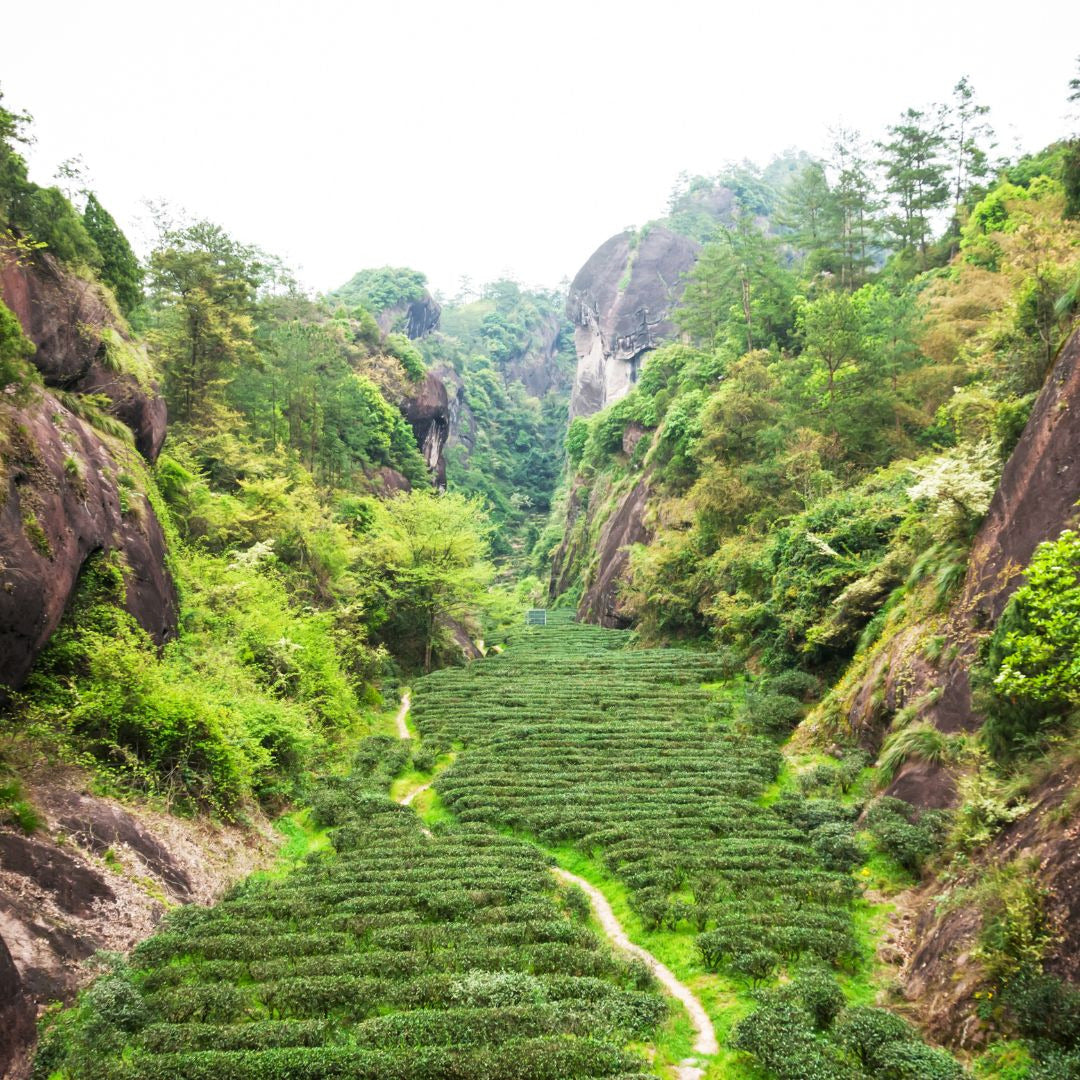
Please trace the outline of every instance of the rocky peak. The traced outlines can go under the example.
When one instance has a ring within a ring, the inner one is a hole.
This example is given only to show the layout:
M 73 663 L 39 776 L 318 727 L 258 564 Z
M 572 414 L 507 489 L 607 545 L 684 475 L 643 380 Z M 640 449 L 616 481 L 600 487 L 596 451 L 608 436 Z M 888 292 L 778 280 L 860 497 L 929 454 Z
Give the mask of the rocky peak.
M 695 241 L 655 224 L 638 232 L 628 231 L 612 236 L 591 256 L 572 281 L 567 302 L 567 316 L 574 325 L 578 364 L 570 405 L 570 417 L 591 415 L 625 395 L 638 377 L 645 354 L 676 335 L 669 315 L 684 290 L 683 276 L 694 265 L 699 247 Z

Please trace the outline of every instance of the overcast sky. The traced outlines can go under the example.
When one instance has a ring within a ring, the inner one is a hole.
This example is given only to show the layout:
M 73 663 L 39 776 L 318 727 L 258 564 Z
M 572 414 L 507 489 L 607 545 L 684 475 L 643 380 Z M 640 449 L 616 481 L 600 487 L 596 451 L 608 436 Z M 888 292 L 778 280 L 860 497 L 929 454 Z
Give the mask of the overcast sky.
M 169 201 L 285 258 L 314 290 L 332 289 L 361 267 L 404 264 L 425 271 L 434 286 L 452 294 L 462 274 L 479 283 L 510 271 L 527 284 L 556 285 L 613 232 L 661 214 L 679 171 L 714 173 L 729 159 L 767 159 L 789 145 L 820 152 L 838 121 L 875 136 L 906 107 L 943 99 L 964 73 L 990 108 L 1003 150 L 1036 149 L 1067 132 L 1065 90 L 1080 51 L 1080 6 L 1073 1 L 819 0 L 815 3 L 652 2 L 454 2 L 294 2 L 43 0 L 4 6 L 3 104 L 33 113 L 37 143 L 30 153 L 32 178 L 47 184 L 62 159 L 81 153 L 102 201 L 126 229 L 137 233 L 144 199 Z

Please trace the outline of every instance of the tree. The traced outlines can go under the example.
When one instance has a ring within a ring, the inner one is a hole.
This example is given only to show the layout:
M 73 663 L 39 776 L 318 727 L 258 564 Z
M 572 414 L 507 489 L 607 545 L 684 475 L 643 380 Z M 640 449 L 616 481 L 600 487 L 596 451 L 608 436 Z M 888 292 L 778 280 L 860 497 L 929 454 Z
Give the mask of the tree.
M 824 166 L 819 162 L 811 162 L 805 166 L 784 189 L 778 219 L 780 224 L 791 230 L 791 241 L 806 257 L 811 271 L 829 267 L 827 257 L 823 258 L 830 248 L 830 219 L 834 211 L 834 204 Z
M 984 118 L 989 114 L 989 106 L 975 103 L 975 92 L 967 76 L 963 76 L 953 89 L 953 102 L 949 114 L 949 121 L 946 131 L 946 147 L 952 179 L 954 229 L 958 230 L 960 206 L 970 200 L 979 182 L 989 174 L 989 158 L 988 149 L 992 148 L 993 128 Z
M 103 207 L 95 194 L 91 192 L 88 196 L 83 214 L 83 224 L 101 255 L 100 276 L 113 290 L 121 310 L 127 315 L 143 301 L 142 282 L 143 272 L 127 239 L 107 210 Z
M 925 269 L 928 242 L 931 235 L 931 215 L 947 204 L 949 193 L 946 164 L 940 156 L 945 143 L 944 112 L 939 108 L 932 114 L 909 107 L 898 122 L 887 129 L 892 141 L 876 144 L 883 155 L 880 163 L 885 170 L 888 191 L 894 198 L 897 212 L 889 218 L 887 224 L 900 250 L 906 253 L 917 252 L 920 268 Z
M 791 331 L 791 300 L 794 290 L 794 276 L 781 265 L 776 239 L 763 233 L 752 216 L 744 212 L 739 215 L 733 228 L 722 232 L 720 239 L 704 248 L 691 274 L 676 316 L 679 326 L 697 342 L 707 346 L 725 346 L 736 356 L 760 347 L 776 347 L 786 343 Z
M 492 529 L 481 500 L 454 493 L 441 494 L 413 491 L 377 504 L 371 544 L 367 550 L 368 568 L 387 606 L 389 629 L 397 635 L 399 643 L 413 642 L 426 672 L 431 670 L 433 650 L 440 624 L 470 618 L 486 605 L 486 591 L 494 573 L 491 564 L 486 561 Z
M 880 227 L 877 215 L 881 206 L 860 132 L 840 127 L 831 132 L 833 142 L 830 166 L 834 179 L 832 188 L 831 219 L 827 223 L 839 264 L 841 287 L 855 289 L 864 279 L 873 262 L 873 248 L 878 239 Z
M 256 362 L 253 314 L 257 288 L 270 278 L 269 261 L 256 249 L 238 244 L 217 225 L 202 221 L 164 231 L 161 246 L 151 254 L 150 265 L 151 300 L 159 318 L 149 338 L 159 352 L 166 378 L 166 395 L 172 414 L 187 423 L 210 415 L 210 408 L 221 396 L 224 387 L 242 366 Z

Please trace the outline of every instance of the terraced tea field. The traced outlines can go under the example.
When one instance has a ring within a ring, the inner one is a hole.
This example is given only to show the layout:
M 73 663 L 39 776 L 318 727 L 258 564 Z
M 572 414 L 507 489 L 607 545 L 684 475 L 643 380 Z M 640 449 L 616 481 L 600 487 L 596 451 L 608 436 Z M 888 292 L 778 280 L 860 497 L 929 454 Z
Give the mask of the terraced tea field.
M 336 807 L 332 851 L 279 881 L 250 881 L 212 909 L 187 908 L 135 952 L 130 967 L 98 981 L 77 1010 L 59 1021 L 38 1055 L 38 1074 L 81 1080 L 314 1080 L 318 1078 L 509 1080 L 616 1077 L 631 1080 L 646 1070 L 642 1056 L 623 1049 L 630 1040 L 647 1040 L 668 1009 L 644 966 L 617 956 L 566 909 L 565 895 L 536 847 L 476 825 L 422 831 L 414 812 L 354 783 L 338 784 Z
M 778 772 L 782 757 L 774 744 L 714 717 L 710 694 L 699 687 L 719 675 L 709 654 L 672 649 L 629 650 L 625 634 L 576 625 L 524 629 L 503 655 L 463 668 L 442 670 L 416 683 L 412 718 L 424 738 L 460 744 L 463 752 L 435 786 L 442 800 L 460 821 L 513 828 L 551 846 L 569 843 L 597 858 L 631 890 L 633 905 L 646 928 L 694 931 L 707 966 L 764 980 L 782 963 L 813 960 L 843 967 L 855 963 L 857 952 L 849 907 L 856 888 L 849 872 L 825 868 L 816 843 L 823 829 L 851 827 L 832 818 L 836 808 L 806 804 L 798 815 L 762 804 L 761 796 Z

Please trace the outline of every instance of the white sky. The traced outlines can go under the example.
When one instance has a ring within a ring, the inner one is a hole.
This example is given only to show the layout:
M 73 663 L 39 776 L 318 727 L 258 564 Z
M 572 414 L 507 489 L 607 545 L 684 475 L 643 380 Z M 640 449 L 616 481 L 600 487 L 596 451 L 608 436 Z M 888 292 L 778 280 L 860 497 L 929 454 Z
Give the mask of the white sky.
M 821 152 L 829 126 L 841 122 L 874 137 L 906 107 L 943 99 L 965 73 L 991 112 L 1003 150 L 1035 150 L 1067 132 L 1065 91 L 1080 52 L 1080 6 L 1072 0 L 822 0 L 765 4 L 559 0 L 536 4 L 479 0 L 336 2 L 93 0 L 9 1 L 3 12 L 4 57 L 0 77 L 6 107 L 32 112 L 37 143 L 30 155 L 32 178 L 49 184 L 56 162 L 81 153 L 101 199 L 127 231 L 138 232 L 143 199 L 165 199 L 285 258 L 314 290 L 333 289 L 362 267 L 404 264 L 425 271 L 434 286 L 452 294 L 462 273 L 478 284 L 509 271 L 528 284 L 556 285 L 612 233 L 660 214 L 679 171 L 714 173 L 729 159 L 767 159 L 788 145 Z

